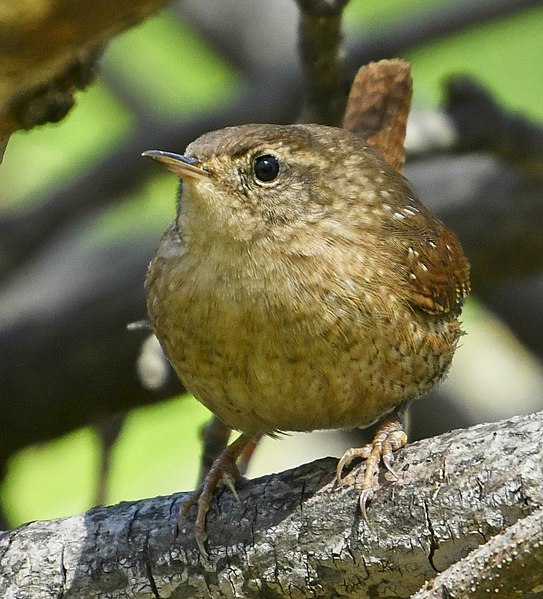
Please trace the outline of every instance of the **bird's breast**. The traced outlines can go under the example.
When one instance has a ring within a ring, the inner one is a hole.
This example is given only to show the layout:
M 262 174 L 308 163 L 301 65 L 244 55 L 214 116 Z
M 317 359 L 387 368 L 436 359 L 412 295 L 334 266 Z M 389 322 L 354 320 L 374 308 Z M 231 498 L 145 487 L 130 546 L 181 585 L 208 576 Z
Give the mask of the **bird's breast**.
M 307 430 L 365 426 L 391 410 L 398 404 L 425 391 L 447 370 L 459 332 L 454 322 L 430 330 L 422 319 L 418 324 L 409 318 L 410 331 L 405 330 L 407 308 L 383 285 L 368 258 L 338 254 L 332 262 L 325 257 L 258 254 L 192 253 L 186 250 L 178 253 L 160 252 L 150 266 L 147 280 L 149 313 L 157 336 L 186 388 L 230 426 L 250 434 L 270 433 L 279 430 Z

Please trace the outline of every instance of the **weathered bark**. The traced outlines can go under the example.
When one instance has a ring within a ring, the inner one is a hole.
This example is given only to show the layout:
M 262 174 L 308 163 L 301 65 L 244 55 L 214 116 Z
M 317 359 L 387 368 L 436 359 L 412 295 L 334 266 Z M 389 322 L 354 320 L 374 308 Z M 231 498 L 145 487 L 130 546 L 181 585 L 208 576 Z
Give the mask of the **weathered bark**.
M 240 484 L 241 505 L 227 492 L 221 492 L 213 503 L 209 519 L 209 564 L 202 563 L 193 538 L 190 522 L 177 534 L 176 519 L 184 495 L 121 504 L 113 507 L 93 509 L 83 515 L 60 520 L 30 523 L 4 535 L 0 542 L 0 593 L 12 599 L 70 597 L 146 598 L 159 597 L 349 597 L 358 598 L 409 597 L 429 579 L 459 561 L 476 548 L 543 507 L 543 413 L 453 432 L 414 444 L 401 451 L 395 462 L 397 481 L 386 475 L 371 504 L 366 523 L 357 512 L 356 469 L 345 478 L 346 485 L 338 486 L 334 483 L 335 460 L 326 459 L 286 472 Z M 512 551 L 511 562 L 521 558 Z M 511 548 L 519 546 L 517 538 Z
M 511 526 L 503 533 L 496 536 L 445 571 L 418 593 L 411 599 L 441 599 L 445 597 L 460 599 L 485 599 L 492 593 L 502 597 L 534 597 L 532 591 L 540 588 L 543 577 L 543 509 L 538 509 L 532 514 L 521 519 Z

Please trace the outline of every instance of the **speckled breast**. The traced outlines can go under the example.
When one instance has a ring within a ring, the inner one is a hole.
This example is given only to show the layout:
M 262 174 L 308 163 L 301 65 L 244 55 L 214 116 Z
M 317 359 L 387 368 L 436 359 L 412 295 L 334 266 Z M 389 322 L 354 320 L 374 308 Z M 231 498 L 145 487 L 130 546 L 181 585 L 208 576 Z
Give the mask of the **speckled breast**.
M 450 363 L 460 331 L 456 318 L 420 315 L 389 293 L 386 313 L 362 290 L 352 290 L 353 282 L 342 277 L 324 282 L 305 268 L 303 278 L 292 270 L 240 280 L 239 268 L 233 279 L 220 268 L 186 255 L 181 257 L 157 257 L 151 265 L 147 281 L 149 314 L 165 351 L 186 388 L 229 426 L 249 434 L 367 426 L 403 402 L 423 394 L 442 378 Z

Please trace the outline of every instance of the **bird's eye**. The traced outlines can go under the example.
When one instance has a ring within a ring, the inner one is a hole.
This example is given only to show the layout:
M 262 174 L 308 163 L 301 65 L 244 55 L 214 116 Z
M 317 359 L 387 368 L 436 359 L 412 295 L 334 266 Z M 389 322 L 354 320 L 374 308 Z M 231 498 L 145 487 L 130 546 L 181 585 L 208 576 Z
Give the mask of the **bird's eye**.
M 263 182 L 270 182 L 277 178 L 280 171 L 280 162 L 276 156 L 269 154 L 266 154 L 255 157 L 253 164 L 254 173 L 257 179 Z

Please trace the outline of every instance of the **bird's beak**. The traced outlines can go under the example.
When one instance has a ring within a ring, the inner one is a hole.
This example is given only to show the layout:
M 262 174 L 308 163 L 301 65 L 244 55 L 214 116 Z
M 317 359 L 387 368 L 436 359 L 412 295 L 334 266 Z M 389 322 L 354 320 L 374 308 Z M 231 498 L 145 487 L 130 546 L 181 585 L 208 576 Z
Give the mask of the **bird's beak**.
M 156 161 L 181 178 L 207 178 L 211 174 L 201 166 L 201 162 L 196 158 L 158 150 L 149 150 L 142 153 L 142 157 L 149 157 Z

